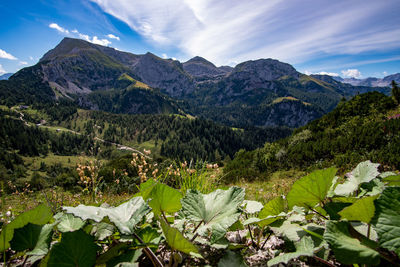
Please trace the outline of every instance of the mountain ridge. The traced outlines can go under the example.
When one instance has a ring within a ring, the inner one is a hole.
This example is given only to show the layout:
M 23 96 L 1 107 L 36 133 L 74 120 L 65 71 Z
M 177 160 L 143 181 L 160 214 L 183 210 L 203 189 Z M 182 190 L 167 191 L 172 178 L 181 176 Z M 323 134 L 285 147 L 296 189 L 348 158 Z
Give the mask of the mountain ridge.
M 15 89 L 19 86 L 13 81 L 16 76 L 22 84 L 24 79 L 42 80 L 42 93 L 48 94 L 50 98 L 67 98 L 73 100 L 79 99 L 78 103 L 87 108 L 98 109 L 120 113 L 145 113 L 151 111 L 151 106 L 156 103 L 155 112 L 184 112 L 232 126 L 282 126 L 297 127 L 317 118 L 334 108 L 342 97 L 350 97 L 360 92 L 377 90 L 387 92 L 388 88 L 372 87 L 356 87 L 316 76 L 308 76 L 299 72 L 291 65 L 271 58 L 251 60 L 240 63 L 233 68 L 224 66 L 217 67 L 209 61 L 198 56 L 182 63 L 176 60 L 161 58 L 149 52 L 145 54 L 138 55 L 91 43 L 80 39 L 64 38 L 56 47 L 45 53 L 38 63 L 31 67 L 31 72 L 20 71 L 10 79 Z M 133 91 L 128 89 L 134 87 L 136 81 L 144 84 L 154 90 L 137 88 Z M 283 97 L 285 101 L 275 102 L 273 101 Z M 119 79 L 124 75 L 132 79 Z M 54 93 L 48 93 L 47 85 Z M 4 83 L 5 90 L 9 90 Z M 294 102 L 292 98 L 299 100 Z
M 332 78 L 340 82 L 346 83 L 355 86 L 368 86 L 381 87 L 385 87 L 390 86 L 391 81 L 393 80 L 397 83 L 400 83 L 400 73 L 395 73 L 397 74 L 392 74 L 384 77 L 382 78 L 370 77 L 362 79 L 352 78 L 342 78 L 338 76 L 332 76 Z

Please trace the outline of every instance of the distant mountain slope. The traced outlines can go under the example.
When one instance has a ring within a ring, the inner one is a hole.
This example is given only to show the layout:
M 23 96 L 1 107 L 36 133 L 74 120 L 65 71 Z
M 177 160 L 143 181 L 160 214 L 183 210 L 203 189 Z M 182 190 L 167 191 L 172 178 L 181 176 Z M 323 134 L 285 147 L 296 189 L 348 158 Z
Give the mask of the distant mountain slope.
M 400 83 L 400 73 L 396 73 L 396 74 L 389 75 L 383 78 L 367 77 L 369 78 L 361 79 L 351 78 L 331 77 L 334 79 L 343 83 L 350 84 L 354 86 L 367 86 L 372 87 L 370 86 L 377 87 L 386 87 L 390 86 L 391 81 L 393 80 L 398 83 Z
M 226 66 L 224 67 L 217 67 L 212 63 L 201 57 L 197 56 L 183 63 L 183 69 L 192 76 L 198 79 L 199 80 L 201 80 L 220 77 L 225 75 L 231 72 L 232 68 Z
M 327 75 L 311 75 L 311 76 L 327 83 L 336 88 L 340 90 L 344 96 L 352 96 L 358 94 L 369 92 L 371 91 L 371 85 L 354 84 L 343 82 L 338 81 L 338 78 Z M 388 86 L 381 86 L 375 85 L 374 90 L 389 95 L 391 90 Z M 375 78 L 370 78 L 373 79 L 377 79 Z
M 0 76 L 0 80 L 6 80 L 14 74 L 15 73 L 5 73 L 1 75 Z
M 385 169 L 400 169 L 400 107 L 392 98 L 378 92 L 361 94 L 346 102 L 342 102 L 332 111 L 320 118 L 300 128 L 296 129 L 290 137 L 273 143 L 266 143 L 264 147 L 250 152 L 243 152 L 236 155 L 233 161 L 226 166 L 225 171 L 227 175 L 233 174 L 229 179 L 234 179 L 238 173 L 245 173 L 245 170 L 241 170 L 244 161 L 256 167 L 259 175 L 277 170 L 297 168 L 302 169 L 335 165 L 345 170 L 364 160 L 369 160 L 383 164 Z
M 250 60 L 239 64 L 233 68 L 225 66 L 219 68 L 202 57 L 195 57 L 183 63 L 176 60 L 160 58 L 153 54 L 137 55 L 90 43 L 80 39 L 64 38 L 55 48 L 47 52 L 35 66 L 21 70 L 0 86 L 1 102 L 47 101 L 51 99 L 67 98 L 76 101 L 84 108 L 97 109 L 120 113 L 180 113 L 181 111 L 234 126 L 282 126 L 297 127 L 317 118 L 334 108 L 343 96 L 348 97 L 363 92 L 376 90 L 387 91 L 378 87 L 356 87 L 320 76 L 308 76 L 300 73 L 289 64 L 271 59 Z M 134 86 L 138 83 L 143 84 L 149 88 Z M 31 81 L 37 81 L 35 86 Z M 29 100 L 30 96 L 36 100 Z

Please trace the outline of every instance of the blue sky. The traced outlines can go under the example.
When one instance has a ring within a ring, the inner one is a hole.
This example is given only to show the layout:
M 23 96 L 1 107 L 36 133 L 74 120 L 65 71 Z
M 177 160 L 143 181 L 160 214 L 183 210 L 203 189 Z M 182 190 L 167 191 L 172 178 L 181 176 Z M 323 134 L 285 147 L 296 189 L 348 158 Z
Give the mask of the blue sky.
M 194 56 L 199 55 L 218 65 L 234 65 L 243 61 L 261 58 L 273 58 L 292 64 L 298 70 L 304 73 L 326 73 L 337 74 L 343 77 L 353 77 L 364 78 L 369 76 L 382 77 L 386 75 L 400 72 L 400 0 L 247 0 L 59 0 L 1 0 L 0 5 L 0 73 L 15 72 L 21 68 L 35 64 L 45 52 L 57 45 L 65 36 L 78 38 L 141 55 L 149 51 L 163 58 L 175 58 L 181 61 L 185 61 Z

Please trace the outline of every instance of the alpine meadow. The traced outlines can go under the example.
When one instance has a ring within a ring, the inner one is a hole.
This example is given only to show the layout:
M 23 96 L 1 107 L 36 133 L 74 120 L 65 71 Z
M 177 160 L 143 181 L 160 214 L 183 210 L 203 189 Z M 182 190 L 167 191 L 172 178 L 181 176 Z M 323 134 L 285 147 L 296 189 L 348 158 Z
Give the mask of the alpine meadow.
M 273 1 L 182 0 L 160 1 L 89 0 L 7 1 L 0 3 L 0 207 L 0 265 L 27 267 L 141 267 L 216 266 L 220 267 L 271 266 L 326 266 L 333 267 L 400 266 L 400 31 L 400 1 L 347 0 Z

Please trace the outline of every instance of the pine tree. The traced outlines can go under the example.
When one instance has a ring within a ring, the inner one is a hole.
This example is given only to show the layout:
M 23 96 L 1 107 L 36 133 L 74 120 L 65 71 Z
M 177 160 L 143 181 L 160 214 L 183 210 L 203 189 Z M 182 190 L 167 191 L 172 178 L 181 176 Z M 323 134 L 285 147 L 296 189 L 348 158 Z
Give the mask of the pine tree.
M 392 89 L 392 96 L 394 97 L 398 104 L 399 102 L 400 104 L 400 89 L 397 85 L 397 84 L 393 79 L 391 83 Z

